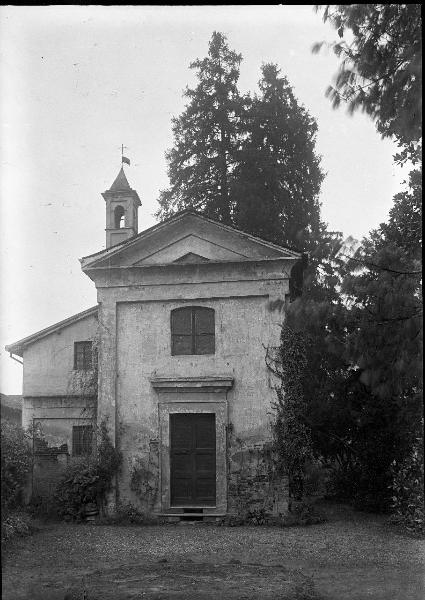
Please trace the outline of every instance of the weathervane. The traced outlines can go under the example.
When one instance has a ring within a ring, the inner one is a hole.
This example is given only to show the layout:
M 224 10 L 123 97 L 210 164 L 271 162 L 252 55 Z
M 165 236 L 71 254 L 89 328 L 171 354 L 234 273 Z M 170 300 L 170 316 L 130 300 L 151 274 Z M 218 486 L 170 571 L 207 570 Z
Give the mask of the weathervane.
M 129 158 L 125 157 L 124 154 L 124 148 L 128 149 L 128 147 L 125 147 L 123 144 L 121 147 L 121 154 L 122 164 L 124 163 L 130 166 L 130 162 Z

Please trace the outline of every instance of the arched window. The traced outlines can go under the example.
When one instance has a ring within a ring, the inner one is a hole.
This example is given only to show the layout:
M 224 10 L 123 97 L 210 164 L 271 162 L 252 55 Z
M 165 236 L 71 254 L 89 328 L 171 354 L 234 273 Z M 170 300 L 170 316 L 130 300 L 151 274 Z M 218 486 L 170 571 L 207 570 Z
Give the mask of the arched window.
M 175 309 L 171 311 L 171 345 L 172 355 L 190 355 L 215 354 L 215 314 L 213 309 L 204 307 L 191 306 Z
M 120 205 L 115 208 L 114 213 L 115 229 L 125 228 L 125 212 L 124 208 Z

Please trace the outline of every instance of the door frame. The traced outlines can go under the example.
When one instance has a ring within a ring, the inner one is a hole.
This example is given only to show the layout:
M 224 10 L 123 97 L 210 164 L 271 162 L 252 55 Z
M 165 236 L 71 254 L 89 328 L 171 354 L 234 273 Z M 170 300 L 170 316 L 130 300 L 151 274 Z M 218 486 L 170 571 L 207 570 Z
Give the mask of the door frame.
M 172 507 L 170 500 L 171 485 L 170 474 L 170 414 L 181 413 L 211 413 L 215 415 L 216 440 L 216 506 L 203 506 L 203 514 L 220 515 L 227 513 L 227 464 L 226 441 L 226 428 L 228 421 L 228 409 L 227 392 L 233 385 L 233 377 L 223 378 L 224 377 L 210 378 L 173 379 L 157 378 L 151 381 L 158 394 L 159 445 L 160 453 L 159 465 L 160 469 L 160 486 L 161 512 L 166 514 L 183 512 L 184 506 Z

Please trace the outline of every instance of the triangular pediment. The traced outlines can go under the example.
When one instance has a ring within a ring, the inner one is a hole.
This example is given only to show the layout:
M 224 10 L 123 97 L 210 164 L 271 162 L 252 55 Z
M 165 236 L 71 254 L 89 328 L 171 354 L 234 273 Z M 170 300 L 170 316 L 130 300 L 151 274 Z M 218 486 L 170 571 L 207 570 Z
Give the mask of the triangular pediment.
M 174 263 L 183 264 L 191 264 L 207 262 L 209 261 L 209 259 L 205 257 L 198 254 L 192 252 L 188 252 L 188 253 L 177 259 L 173 261 Z
M 81 259 L 83 270 L 104 267 L 146 267 L 156 265 L 181 264 L 211 262 L 233 262 L 283 258 L 298 258 L 301 253 L 275 245 L 212 220 L 196 213 L 187 211 L 179 214 L 137 235 L 125 242 L 93 255 Z
M 225 261 L 240 260 L 248 257 L 220 244 L 218 240 L 210 236 L 209 239 L 203 236 L 185 229 L 186 230 L 181 232 L 182 236 L 177 239 L 173 240 L 165 246 L 156 248 L 153 252 L 133 263 L 134 266 L 142 266 L 146 265 L 174 263 L 182 260 L 189 255 L 193 258 L 199 257 L 204 261 Z M 191 262 L 200 262 L 192 260 Z

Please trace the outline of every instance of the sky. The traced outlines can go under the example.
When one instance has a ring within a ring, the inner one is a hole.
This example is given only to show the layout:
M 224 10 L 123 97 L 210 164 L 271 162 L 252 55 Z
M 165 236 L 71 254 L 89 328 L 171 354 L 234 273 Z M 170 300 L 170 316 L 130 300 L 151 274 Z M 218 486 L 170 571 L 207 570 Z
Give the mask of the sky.
M 380 138 L 371 120 L 360 112 L 350 117 L 344 109 L 333 110 L 324 92 L 337 73 L 339 61 L 329 50 L 313 55 L 310 49 L 315 42 L 336 40 L 336 33 L 311 6 L 120 6 L 0 6 L 0 279 L 0 392 L 20 395 L 22 387 L 22 367 L 9 358 L 4 346 L 96 304 L 95 285 L 82 273 L 78 259 L 105 248 L 105 205 L 101 193 L 110 187 L 121 166 L 121 143 L 132 163 L 126 170 L 130 185 L 137 190 L 143 204 L 139 211 L 139 231 L 154 225 L 159 191 L 168 185 L 165 151 L 173 146 L 171 119 L 184 111 L 183 89 L 196 85 L 195 73 L 188 66 L 193 60 L 207 56 L 208 43 L 214 30 L 226 34 L 230 47 L 243 55 L 239 84 L 241 92 L 256 92 L 262 63 L 275 62 L 292 85 L 297 98 L 318 122 L 317 151 L 322 157 L 322 168 L 327 174 L 321 190 L 322 218 L 331 228 L 360 239 L 387 219 L 393 195 L 399 191 L 408 173 L 393 165 L 394 142 Z

